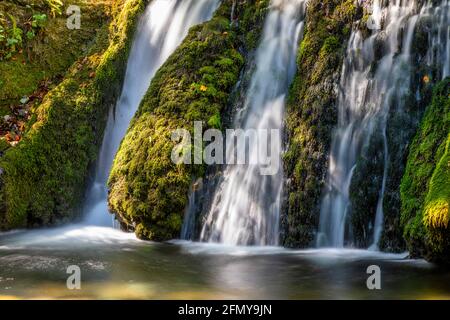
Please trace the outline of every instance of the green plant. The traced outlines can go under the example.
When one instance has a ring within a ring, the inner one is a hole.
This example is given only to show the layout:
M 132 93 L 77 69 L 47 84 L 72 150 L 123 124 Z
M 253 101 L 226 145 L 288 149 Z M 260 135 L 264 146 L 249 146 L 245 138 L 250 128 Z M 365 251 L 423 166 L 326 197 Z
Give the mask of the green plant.
M 48 15 L 44 14 L 36 13 L 38 14 L 33 14 L 31 24 L 32 28 L 43 28 L 45 25 L 47 21 L 47 16 Z
M 9 49 L 9 51 L 6 56 L 7 60 L 11 55 L 17 51 L 18 47 L 21 47 L 23 40 L 22 36 L 23 34 L 23 30 L 19 27 L 17 26 L 17 22 L 15 18 L 11 15 L 9 13 L 8 15 L 12 23 L 12 27 L 8 30 L 7 34 L 6 45 Z
M 7 60 L 11 58 L 13 54 L 22 50 L 26 45 L 26 41 L 34 39 L 39 32 L 44 28 L 47 22 L 48 18 L 47 14 L 34 11 L 29 5 L 27 8 L 33 11 L 31 15 L 25 15 L 22 21 L 18 21 L 18 19 L 11 14 L 7 13 L 8 18 L 6 19 L 3 14 L 0 14 L 0 60 Z
M 29 40 L 33 39 L 42 28 L 44 28 L 47 22 L 47 15 L 43 13 L 35 13 L 26 24 L 25 24 L 28 30 L 27 29 L 26 35 L 28 40 Z
M 60 0 L 45 0 L 45 2 L 50 9 L 51 15 L 54 17 L 58 16 L 56 15 L 61 15 L 62 13 L 63 2 Z
M 0 25 L 0 43 L 6 40 L 6 31 L 3 27 L 3 26 Z
M 3 56 L 5 55 L 6 51 L 6 45 L 7 33 L 5 28 L 1 25 L 0 26 L 0 61 L 3 60 Z

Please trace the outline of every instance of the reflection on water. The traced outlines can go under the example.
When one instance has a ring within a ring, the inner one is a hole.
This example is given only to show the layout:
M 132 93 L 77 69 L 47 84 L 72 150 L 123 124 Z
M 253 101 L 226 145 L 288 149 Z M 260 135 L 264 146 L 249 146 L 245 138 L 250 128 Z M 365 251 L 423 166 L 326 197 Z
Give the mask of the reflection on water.
M 35 231 L 21 231 L 0 234 L 0 298 L 42 298 L 65 299 L 79 298 L 96 299 L 267 299 L 342 299 L 351 298 L 370 299 L 391 298 L 406 299 L 436 298 L 450 299 L 450 270 L 446 270 L 420 260 L 406 260 L 406 254 L 385 254 L 361 250 L 326 249 L 312 250 L 289 250 L 276 247 L 239 247 L 176 241 L 163 244 L 140 241 L 131 234 L 126 234 L 114 229 L 94 227 L 69 226 L 64 228 Z M 369 291 L 366 287 L 366 267 L 372 264 L 380 265 L 382 273 L 382 290 Z M 70 291 L 66 287 L 66 268 L 70 265 L 79 265 L 82 271 L 82 289 Z

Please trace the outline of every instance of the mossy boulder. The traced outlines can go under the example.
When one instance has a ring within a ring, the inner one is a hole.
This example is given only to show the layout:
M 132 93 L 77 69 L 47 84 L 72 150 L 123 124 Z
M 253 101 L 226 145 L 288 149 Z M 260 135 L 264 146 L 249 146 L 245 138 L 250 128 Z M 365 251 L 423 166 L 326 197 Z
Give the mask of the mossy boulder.
M 287 195 L 286 204 L 282 212 L 281 228 L 282 228 L 282 244 L 289 247 L 305 247 L 311 245 L 318 224 L 320 199 L 328 167 L 328 157 L 333 128 L 337 123 L 337 86 L 340 76 L 340 72 L 348 38 L 354 21 L 362 16 L 362 10 L 351 0 L 312 0 L 308 2 L 307 21 L 304 38 L 299 49 L 297 74 L 291 88 L 287 105 L 287 119 L 286 126 L 288 145 L 287 151 L 284 157 L 284 167 L 286 176 L 288 180 L 285 190 Z
M 410 146 L 406 170 L 401 182 L 401 223 L 404 228 L 404 236 L 411 255 L 417 257 L 425 257 L 430 260 L 439 262 L 450 263 L 450 231 L 449 227 L 450 179 L 449 145 L 450 131 L 450 77 L 436 85 L 431 104 L 427 109 L 418 131 Z
M 450 131 L 446 139 L 439 148 L 444 149 L 442 157 L 439 160 L 431 178 L 429 185 L 429 189 L 425 199 L 423 217 L 423 223 L 428 234 L 426 240 L 426 242 L 430 251 L 429 256 L 431 260 L 440 261 L 450 264 L 450 227 L 449 225 L 450 217 Z M 447 102 L 447 108 L 450 106 Z M 448 114 L 446 119 L 449 119 Z
M 0 229 L 41 226 L 71 220 L 77 216 L 82 200 L 90 165 L 94 162 L 101 142 L 108 112 L 120 93 L 125 71 L 128 54 L 130 50 L 137 19 L 145 7 L 146 0 L 133 0 L 119 1 L 113 3 L 110 16 L 97 33 L 96 39 L 85 55 L 76 62 L 68 71 L 63 81 L 55 88 L 49 92 L 33 114 L 29 128 L 21 142 L 16 147 L 8 149 L 0 160 L 1 173 L 0 178 Z
M 180 128 L 193 132 L 194 121 L 201 121 L 204 129 L 213 128 L 222 129 L 222 116 L 233 88 L 238 81 L 240 72 L 244 64 L 244 55 L 254 43 L 248 44 L 246 37 L 249 32 L 254 32 L 253 41 L 258 37 L 254 21 L 259 21 L 266 8 L 268 1 L 241 1 L 235 3 L 232 22 L 230 16 L 234 0 L 224 0 L 211 20 L 193 27 L 183 42 L 165 63 L 156 74 L 135 116 L 115 158 L 109 181 L 109 206 L 121 222 L 123 229 L 134 230 L 139 238 L 160 241 L 179 237 L 183 221 L 184 212 L 188 202 L 188 195 L 191 183 L 205 174 L 205 165 L 174 164 L 171 159 L 171 153 L 176 144 L 171 139 L 172 132 Z

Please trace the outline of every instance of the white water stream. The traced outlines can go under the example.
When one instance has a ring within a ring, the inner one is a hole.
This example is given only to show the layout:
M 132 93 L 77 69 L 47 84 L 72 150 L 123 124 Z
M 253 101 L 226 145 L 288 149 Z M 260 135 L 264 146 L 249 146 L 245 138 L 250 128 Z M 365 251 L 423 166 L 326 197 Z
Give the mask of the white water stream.
M 250 143 L 247 152 L 249 160 L 245 165 L 238 164 L 228 165 L 224 171 L 224 180 L 217 188 L 211 208 L 201 234 L 201 241 L 218 242 L 229 244 L 278 245 L 278 226 L 283 179 L 281 153 L 271 155 L 273 163 L 277 162 L 281 164 L 273 175 L 261 175 L 263 159 L 254 159 L 262 156 L 258 147 L 258 143 Z M 252 77 L 249 88 L 246 93 L 243 108 L 238 111 L 234 121 L 234 127 L 242 129 L 246 132 L 250 130 L 277 130 L 280 134 L 283 128 L 285 100 L 288 89 L 295 73 L 296 65 L 295 60 L 299 42 L 303 33 L 305 6 L 306 0 L 271 0 L 270 11 L 266 19 L 261 41 L 256 53 L 256 69 Z M 281 133 L 278 138 L 269 140 L 270 150 L 281 150 Z

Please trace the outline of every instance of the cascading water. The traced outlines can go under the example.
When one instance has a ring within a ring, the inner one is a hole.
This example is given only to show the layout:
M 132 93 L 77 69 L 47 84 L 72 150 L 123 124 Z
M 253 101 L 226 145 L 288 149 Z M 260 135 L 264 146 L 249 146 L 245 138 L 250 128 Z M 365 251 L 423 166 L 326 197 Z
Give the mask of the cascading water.
M 276 245 L 278 241 L 278 226 L 283 177 L 281 168 L 273 175 L 262 175 L 258 159 L 253 159 L 259 155 L 256 144 L 250 144 L 246 153 L 254 160 L 249 160 L 249 164 L 241 165 L 228 165 L 224 171 L 224 179 L 217 188 L 210 211 L 201 233 L 201 241 L 218 242 L 236 245 Z M 234 121 L 234 126 L 243 130 L 260 129 L 281 131 L 283 127 L 285 97 L 294 74 L 296 66 L 295 61 L 298 46 L 302 32 L 306 0 L 272 0 L 269 13 L 266 19 L 261 42 L 256 53 L 256 70 L 253 75 L 249 88 L 245 95 L 246 99 L 242 108 L 237 111 Z M 270 149 L 275 151 L 274 144 L 281 148 L 281 134 L 279 139 L 270 139 Z M 276 156 L 281 164 L 281 154 L 271 155 Z M 227 154 L 234 154 L 234 150 L 227 150 Z
M 146 10 L 140 21 L 128 61 L 124 84 L 121 96 L 115 108 L 111 109 L 96 169 L 95 180 L 88 191 L 84 210 L 86 218 L 85 223 L 91 225 L 112 226 L 111 217 L 108 213 L 107 196 L 107 181 L 113 160 L 121 141 L 125 134 L 128 126 L 140 103 L 154 75 L 159 68 L 182 41 L 187 34 L 190 27 L 210 19 L 220 3 L 220 0 L 153 0 Z
M 321 205 L 319 232 L 317 238 L 318 246 L 342 247 L 352 241 L 349 237 L 350 230 L 348 212 L 351 205 L 349 191 L 351 182 L 359 159 L 376 131 L 382 138 L 382 149 L 384 164 L 383 176 L 371 232 L 373 233 L 371 249 L 377 249 L 383 226 L 383 201 L 386 185 L 389 152 L 386 131 L 389 112 L 394 108 L 398 112 L 402 112 L 410 85 L 411 76 L 414 66 L 411 55 L 411 49 L 417 22 L 425 16 L 430 16 L 433 20 L 429 46 L 428 61 L 431 64 L 441 59 L 443 68 L 442 75 L 448 74 L 449 44 L 449 9 L 447 0 L 438 6 L 428 2 L 419 13 L 417 1 L 402 0 L 390 1 L 386 6 L 382 6 L 383 1 L 373 0 L 372 13 L 371 27 L 376 30 L 366 40 L 359 29 L 352 31 L 341 76 L 341 90 L 338 101 L 338 124 L 333 137 L 330 159 L 328 184 Z M 382 47 L 382 57 L 376 55 Z
M 382 8 L 379 1 L 373 1 L 372 27 L 377 28 L 368 39 L 363 39 L 362 33 L 358 30 L 354 30 L 351 35 L 341 77 L 341 85 L 342 91 L 339 96 L 338 107 L 338 125 L 334 135 L 331 149 L 328 186 L 322 202 L 318 241 L 320 245 L 326 245 L 336 247 L 344 247 L 347 222 L 347 215 L 350 203 L 349 196 L 349 188 L 356 164 L 364 146 L 368 143 L 371 136 L 375 130 L 381 130 L 383 139 L 385 167 L 383 180 L 377 207 L 374 236 L 378 237 L 380 233 L 379 229 L 383 219 L 382 205 L 386 176 L 387 143 L 386 138 L 386 119 L 389 109 L 389 104 L 392 98 L 396 99 L 402 96 L 401 89 L 406 85 L 409 74 L 409 69 L 401 67 L 408 64 L 412 36 L 416 19 L 411 17 L 414 12 L 415 5 L 413 0 L 406 4 L 399 1 L 393 1 L 386 7 Z M 386 46 L 385 54 L 378 63 L 377 69 L 372 76 L 371 71 L 376 58 L 375 50 L 380 41 Z M 406 28 L 406 35 L 402 42 L 400 34 Z M 383 20 L 385 28 L 378 29 Z M 401 53 L 397 57 L 400 47 Z M 383 35 L 386 39 L 380 40 Z
M 450 76 L 450 0 L 443 0 L 439 5 L 433 4 L 433 1 L 427 2 L 423 7 L 420 13 L 420 19 L 430 19 L 431 23 L 429 32 L 431 36 L 430 35 L 428 46 L 429 49 L 427 53 L 427 64 L 441 66 L 438 76 L 439 76 L 443 79 Z

